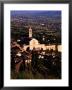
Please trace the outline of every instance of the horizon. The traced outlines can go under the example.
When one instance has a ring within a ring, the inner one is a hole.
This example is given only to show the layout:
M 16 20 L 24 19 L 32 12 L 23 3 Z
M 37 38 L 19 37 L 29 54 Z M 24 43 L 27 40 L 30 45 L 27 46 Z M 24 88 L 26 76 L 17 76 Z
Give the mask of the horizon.
M 33 15 L 31 16 L 35 15 L 33 16 L 37 15 L 41 15 L 52 16 L 50 17 L 54 16 L 58 16 L 61 17 L 61 11 L 52 11 L 40 10 L 23 10 L 25 11 L 21 10 L 17 11 L 13 10 L 15 11 L 11 11 L 11 16 L 20 15 Z

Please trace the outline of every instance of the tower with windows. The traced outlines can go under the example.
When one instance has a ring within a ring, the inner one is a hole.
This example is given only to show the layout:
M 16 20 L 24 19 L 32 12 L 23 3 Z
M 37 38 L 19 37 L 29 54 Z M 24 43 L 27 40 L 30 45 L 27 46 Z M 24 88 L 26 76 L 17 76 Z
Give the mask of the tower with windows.
M 29 31 L 29 36 L 31 39 L 32 35 L 32 28 L 30 26 Z

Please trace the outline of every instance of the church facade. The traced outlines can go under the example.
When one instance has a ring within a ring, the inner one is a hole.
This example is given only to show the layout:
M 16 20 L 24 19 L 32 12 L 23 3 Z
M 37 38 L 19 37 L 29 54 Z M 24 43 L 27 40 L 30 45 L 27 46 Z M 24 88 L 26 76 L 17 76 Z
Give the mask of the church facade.
M 32 28 L 30 26 L 29 31 L 29 38 L 32 38 L 29 42 L 29 45 L 24 45 L 24 49 L 26 50 L 28 46 L 30 49 L 31 50 L 33 50 L 34 47 L 36 50 L 40 50 L 42 48 L 44 50 L 48 49 L 51 50 L 51 49 L 56 50 L 56 45 L 50 45 L 40 44 L 38 40 L 34 38 L 33 39 L 32 36 Z M 59 50 L 57 51 L 61 51 L 61 45 L 58 45 L 57 49 Z

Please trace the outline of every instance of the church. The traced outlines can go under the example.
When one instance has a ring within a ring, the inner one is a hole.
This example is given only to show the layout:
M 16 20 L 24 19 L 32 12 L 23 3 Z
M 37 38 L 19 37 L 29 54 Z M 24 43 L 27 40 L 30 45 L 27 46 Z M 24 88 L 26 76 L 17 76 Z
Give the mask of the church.
M 28 46 L 30 49 L 31 50 L 33 50 L 34 47 L 36 50 L 40 50 L 42 48 L 44 50 L 48 49 L 51 50 L 51 49 L 56 50 L 56 45 L 50 45 L 40 44 L 38 40 L 32 37 L 32 28 L 30 26 L 29 31 L 29 38 L 33 38 L 29 41 L 29 45 L 24 45 L 23 49 L 26 50 Z M 57 49 L 59 50 L 57 51 L 61 51 L 61 45 L 58 45 Z

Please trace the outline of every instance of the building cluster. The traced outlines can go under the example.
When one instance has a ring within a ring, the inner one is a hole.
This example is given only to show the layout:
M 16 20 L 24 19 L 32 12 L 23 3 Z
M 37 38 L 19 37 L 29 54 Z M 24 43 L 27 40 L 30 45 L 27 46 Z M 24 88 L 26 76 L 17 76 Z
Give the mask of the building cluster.
M 15 77 L 15 79 L 19 78 L 28 79 L 34 78 L 33 79 L 39 78 L 40 79 L 48 79 L 48 78 L 52 79 L 52 78 L 56 79 L 56 78 L 60 79 L 61 77 L 61 54 L 62 50 L 61 39 L 61 18 L 50 17 L 44 16 L 28 16 L 30 15 L 23 16 L 19 16 L 15 15 L 17 16 L 11 17 L 11 78 L 14 79 Z M 22 74 L 20 73 L 24 73 L 23 77 Z

